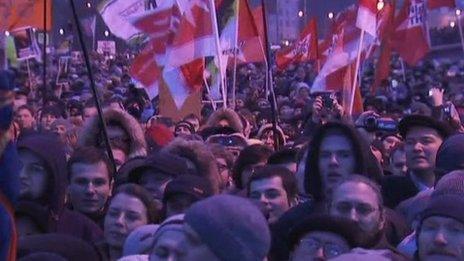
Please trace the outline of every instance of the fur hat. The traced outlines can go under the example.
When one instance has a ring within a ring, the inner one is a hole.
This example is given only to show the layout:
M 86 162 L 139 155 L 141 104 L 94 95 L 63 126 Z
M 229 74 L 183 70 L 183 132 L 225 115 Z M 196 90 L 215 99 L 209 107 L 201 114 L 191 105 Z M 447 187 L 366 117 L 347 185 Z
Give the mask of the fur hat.
M 212 113 L 208 119 L 205 127 L 219 127 L 218 123 L 222 120 L 226 120 L 229 124 L 229 126 L 235 130 L 237 132 L 242 133 L 243 131 L 243 125 L 239 116 L 234 110 L 225 108 L 222 108 Z

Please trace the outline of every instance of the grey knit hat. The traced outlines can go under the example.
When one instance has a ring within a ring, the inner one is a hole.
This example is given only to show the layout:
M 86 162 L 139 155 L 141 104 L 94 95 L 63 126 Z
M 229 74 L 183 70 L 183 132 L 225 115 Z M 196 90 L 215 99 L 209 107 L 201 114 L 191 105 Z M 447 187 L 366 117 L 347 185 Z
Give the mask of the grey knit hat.
M 270 248 L 271 238 L 267 222 L 261 212 L 249 200 L 235 196 L 225 195 L 219 195 L 205 199 L 194 204 L 185 214 L 185 222 L 198 234 L 200 238 L 219 259 L 225 261 L 262 261 L 267 255 Z

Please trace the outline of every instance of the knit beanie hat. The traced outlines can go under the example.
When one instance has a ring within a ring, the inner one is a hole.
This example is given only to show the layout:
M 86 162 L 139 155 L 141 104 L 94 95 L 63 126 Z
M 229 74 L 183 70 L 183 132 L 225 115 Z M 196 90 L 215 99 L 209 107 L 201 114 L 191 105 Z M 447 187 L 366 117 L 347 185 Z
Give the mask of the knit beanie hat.
M 442 216 L 452 218 L 464 224 L 464 208 L 460 207 L 460 206 L 464 205 L 464 171 L 456 171 L 448 174 L 443 177 L 437 184 L 426 209 L 422 212 L 421 217 L 421 224 L 427 218 L 433 216 Z
M 229 195 L 218 195 L 206 199 L 193 204 L 191 208 L 185 213 L 185 222 L 198 234 L 200 238 L 219 259 L 225 261 L 262 261 L 267 255 L 269 251 L 271 240 L 268 225 L 262 213 L 247 199 Z
M 135 229 L 129 234 L 124 243 L 123 250 L 123 256 L 135 255 L 140 254 L 147 254 L 151 247 L 153 243 L 154 234 L 155 234 L 159 226 L 160 225 L 156 225 L 151 224 L 147 225 L 141 226 Z
M 171 230 L 177 230 L 181 231 L 183 230 L 184 220 L 184 214 L 179 214 L 170 217 L 161 223 L 155 233 L 153 237 L 153 243 L 157 241 L 162 235 L 165 232 Z
M 452 171 L 462 169 L 464 170 L 464 157 L 460 156 L 464 154 L 464 134 L 457 134 L 450 137 L 443 142 L 439 149 L 437 153 L 436 160 L 436 164 L 435 173 L 438 180 L 444 175 Z

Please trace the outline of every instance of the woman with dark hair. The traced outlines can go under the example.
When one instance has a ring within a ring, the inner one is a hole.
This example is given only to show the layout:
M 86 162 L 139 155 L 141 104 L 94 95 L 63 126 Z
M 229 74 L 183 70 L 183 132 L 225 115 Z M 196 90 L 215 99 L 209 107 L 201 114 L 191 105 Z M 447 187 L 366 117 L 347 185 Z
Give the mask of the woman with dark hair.
M 149 224 L 157 223 L 159 219 L 159 214 L 157 211 L 155 203 L 149 192 L 139 185 L 131 184 L 126 184 L 117 188 L 108 208 L 104 223 L 104 232 L 105 242 L 98 246 L 103 257 L 107 260 L 116 260 L 122 257 L 124 243 L 128 235 L 135 229 L 141 226 Z
M 256 168 L 266 165 L 268 159 L 273 153 L 272 149 L 265 145 L 256 144 L 247 147 L 242 150 L 239 156 L 236 161 L 232 171 L 232 177 L 235 187 L 240 190 L 245 189 L 247 184 L 250 177 L 254 172 Z

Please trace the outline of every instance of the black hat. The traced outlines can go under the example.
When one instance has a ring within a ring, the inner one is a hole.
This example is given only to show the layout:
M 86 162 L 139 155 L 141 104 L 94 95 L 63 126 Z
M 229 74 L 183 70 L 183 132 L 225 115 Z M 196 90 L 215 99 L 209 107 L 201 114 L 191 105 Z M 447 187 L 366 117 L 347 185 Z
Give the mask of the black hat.
M 165 202 L 172 196 L 176 194 L 187 194 L 193 196 L 196 200 L 200 200 L 213 195 L 214 193 L 209 183 L 205 178 L 197 176 L 191 175 L 181 175 L 167 184 L 163 198 L 163 202 Z
M 426 127 L 431 128 L 436 130 L 440 135 L 444 139 L 451 135 L 453 132 L 451 128 L 445 123 L 437 120 L 431 117 L 422 115 L 411 115 L 407 116 L 401 120 L 398 127 L 400 135 L 405 138 L 410 129 L 414 127 Z
M 176 125 L 175 127 L 176 131 L 178 127 L 183 126 L 187 128 L 188 130 L 189 128 L 190 133 L 193 134 L 195 133 L 195 129 L 193 125 L 190 122 L 186 121 L 179 121 Z
M 183 158 L 168 152 L 158 152 L 151 155 L 146 158 L 142 162 L 138 162 L 130 172 L 128 177 L 128 181 L 134 183 L 138 183 L 141 176 L 143 170 L 150 169 L 157 171 L 175 178 L 180 175 L 189 173 L 189 169 L 187 163 L 187 161 Z
M 310 232 L 315 231 L 331 232 L 340 236 L 345 239 L 351 248 L 359 247 L 361 244 L 361 239 L 357 237 L 363 233 L 356 222 L 345 218 L 326 215 L 313 215 L 306 218 L 291 228 L 289 236 L 289 245 L 290 249 L 294 249 L 295 247 L 301 239 L 303 237 Z

